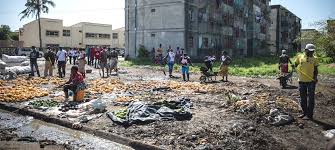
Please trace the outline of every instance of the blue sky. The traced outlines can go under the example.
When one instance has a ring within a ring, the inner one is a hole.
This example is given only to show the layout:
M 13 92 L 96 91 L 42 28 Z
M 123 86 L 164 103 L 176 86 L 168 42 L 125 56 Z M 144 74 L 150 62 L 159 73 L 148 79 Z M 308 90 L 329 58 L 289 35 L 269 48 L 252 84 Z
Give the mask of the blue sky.
M 315 28 L 312 26 L 310 26 L 312 22 L 324 20 L 331 18 L 335 18 L 335 0 L 272 0 L 270 4 L 275 5 L 279 4 L 283 6 L 295 14 L 300 18 L 302 19 L 302 28 Z
M 56 7 L 51 9 L 49 13 L 42 16 L 44 17 L 59 19 L 64 19 L 64 25 L 67 26 L 80 22 L 91 22 L 111 24 L 113 25 L 113 28 L 119 28 L 124 26 L 124 0 L 58 0 L 54 0 Z M 272 0 L 271 4 L 281 4 L 302 19 L 303 28 L 314 28 L 309 25 L 316 21 L 324 20 L 330 18 L 330 17 L 335 18 L 335 0 Z M 33 20 L 33 18 L 25 19 L 21 21 L 18 15 L 24 8 L 25 0 L 0 0 L 0 24 L 6 24 L 11 26 L 12 30 L 16 30 L 24 24 Z

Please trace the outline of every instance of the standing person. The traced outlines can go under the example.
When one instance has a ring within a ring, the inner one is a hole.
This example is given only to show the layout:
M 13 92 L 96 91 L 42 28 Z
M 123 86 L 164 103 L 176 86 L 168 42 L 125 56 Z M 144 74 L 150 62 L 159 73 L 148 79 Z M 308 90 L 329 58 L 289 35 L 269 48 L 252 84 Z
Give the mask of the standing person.
M 97 48 L 95 52 L 94 59 L 95 57 L 95 61 L 94 64 L 95 68 L 96 68 L 100 67 L 96 65 L 98 64 L 99 66 L 100 62 L 100 52 L 101 54 L 100 48 Z
M 164 63 L 162 62 L 163 60 L 163 53 L 162 44 L 160 44 L 158 49 L 157 50 L 157 55 L 159 63 L 160 64 Z
M 33 68 L 35 67 L 38 77 L 40 77 L 40 75 L 38 67 L 37 60 L 39 57 L 39 53 L 36 49 L 35 46 L 32 46 L 32 51 L 29 56 L 30 60 L 31 74 L 29 75 L 34 76 L 34 70 Z
M 155 48 L 153 47 L 150 53 L 152 55 L 150 55 L 154 63 L 155 63 Z
M 79 54 L 79 49 L 75 48 L 73 50 L 73 65 L 76 65 L 76 59 L 78 58 Z
M 183 79 L 184 81 L 189 81 L 189 66 L 193 64 L 192 63 L 189 56 L 188 56 L 185 52 L 183 56 L 181 56 L 182 73 Z M 186 74 L 186 78 L 185 76 Z M 187 76 L 187 80 L 186 79 Z
M 44 77 L 47 77 L 49 74 L 49 76 L 53 76 L 53 69 L 55 61 L 56 55 L 50 47 L 48 47 L 47 50 L 48 51 L 44 54 L 45 62 Z
M 90 62 L 90 52 L 91 48 L 90 47 L 86 47 L 85 51 L 86 53 L 87 59 L 87 63 L 89 66 Z
M 225 51 L 223 51 L 222 54 L 221 61 L 220 70 L 219 74 L 222 75 L 222 81 L 227 82 L 228 82 L 228 73 L 229 69 L 228 67 L 230 64 L 232 60 L 228 55 L 229 54 Z M 226 76 L 226 81 L 225 79 Z
M 170 46 L 169 51 L 165 58 L 164 59 L 164 60 L 167 59 L 168 68 L 169 72 L 169 76 L 170 78 L 173 77 L 172 75 L 174 63 L 175 62 L 175 58 L 176 54 L 173 52 L 173 48 L 172 50 Z
M 312 44 L 307 44 L 305 48 L 305 53 L 301 55 L 298 56 L 295 61 L 295 65 L 297 68 L 299 83 L 300 99 L 301 97 L 300 104 L 301 108 L 303 112 L 299 117 L 304 119 L 305 120 L 313 119 L 313 115 L 315 103 L 315 98 L 314 100 L 316 83 L 318 82 L 318 67 L 319 63 L 317 58 L 314 56 L 315 46 Z
M 58 64 L 57 63 L 58 69 L 58 73 L 60 78 L 64 78 L 66 73 L 65 74 L 66 62 L 67 52 L 63 49 L 60 47 L 59 50 L 56 55 L 57 56 L 57 60 Z
M 72 60 L 74 52 L 73 48 L 72 50 L 71 48 L 68 52 L 69 62 L 69 64 L 72 64 Z
M 114 49 L 113 49 L 110 54 L 110 59 L 109 66 L 110 74 L 111 74 L 113 70 L 117 73 L 118 73 L 118 54 L 116 50 Z
M 181 53 L 180 49 L 181 48 L 177 47 L 176 52 L 176 58 L 178 59 L 182 56 Z M 179 63 L 181 62 L 177 61 L 178 64 L 181 64 Z
M 84 50 L 84 49 L 80 49 L 78 59 L 78 69 L 79 69 L 78 71 L 82 74 L 85 79 L 86 76 L 85 68 L 86 60 L 85 61 L 86 53 Z
M 292 62 L 291 62 L 289 57 L 286 53 L 286 50 L 282 50 L 282 54 L 279 59 L 279 69 L 282 75 L 287 75 L 288 73 L 288 64 L 289 62 L 292 66 Z
M 108 58 L 108 54 L 109 56 L 107 49 L 104 48 L 101 52 L 100 55 L 100 68 L 102 71 L 102 77 L 104 77 L 105 70 L 105 68 L 107 72 L 107 76 L 108 78 L 108 74 L 109 70 L 107 64 Z
M 77 70 L 79 70 L 78 66 L 72 66 L 71 71 L 71 73 L 69 81 L 65 83 L 64 87 L 63 88 L 65 95 L 65 101 L 68 101 L 69 96 L 68 91 L 69 90 L 74 91 L 72 92 L 76 95 L 77 92 L 86 88 L 85 81 L 84 83 L 84 78 L 80 72 Z M 75 95 L 73 100 L 76 101 L 76 97 Z
M 96 51 L 95 47 L 93 46 L 90 51 L 90 65 L 93 66 L 94 64 L 95 53 Z

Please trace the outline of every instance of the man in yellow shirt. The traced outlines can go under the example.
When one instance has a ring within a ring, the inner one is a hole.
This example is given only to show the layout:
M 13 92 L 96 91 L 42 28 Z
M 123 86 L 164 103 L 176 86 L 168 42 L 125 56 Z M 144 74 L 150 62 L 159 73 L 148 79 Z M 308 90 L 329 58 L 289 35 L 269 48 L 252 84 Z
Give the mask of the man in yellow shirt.
M 305 53 L 304 54 L 297 57 L 295 61 L 295 66 L 297 67 L 296 71 L 297 70 L 299 78 L 299 83 L 300 99 L 301 97 L 300 104 L 301 108 L 303 112 L 304 113 L 298 117 L 305 119 L 304 120 L 314 119 L 313 118 L 313 113 L 315 104 L 315 100 L 314 98 L 315 94 L 315 90 L 316 84 L 318 81 L 317 77 L 318 73 L 318 68 L 317 68 L 319 63 L 316 57 L 314 57 L 315 46 L 312 44 L 307 44 L 305 49 Z

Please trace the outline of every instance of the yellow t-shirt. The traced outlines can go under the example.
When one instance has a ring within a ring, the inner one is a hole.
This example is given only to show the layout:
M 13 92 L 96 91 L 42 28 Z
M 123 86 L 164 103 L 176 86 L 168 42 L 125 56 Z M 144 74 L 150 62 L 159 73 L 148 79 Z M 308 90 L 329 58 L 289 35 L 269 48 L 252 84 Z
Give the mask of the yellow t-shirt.
M 308 57 L 304 54 L 305 55 L 299 55 L 295 60 L 295 64 L 297 64 L 297 70 L 299 77 L 299 81 L 302 82 L 310 82 L 314 81 L 314 72 L 315 66 L 318 66 L 319 64 L 319 62 L 317 58 L 315 57 Z

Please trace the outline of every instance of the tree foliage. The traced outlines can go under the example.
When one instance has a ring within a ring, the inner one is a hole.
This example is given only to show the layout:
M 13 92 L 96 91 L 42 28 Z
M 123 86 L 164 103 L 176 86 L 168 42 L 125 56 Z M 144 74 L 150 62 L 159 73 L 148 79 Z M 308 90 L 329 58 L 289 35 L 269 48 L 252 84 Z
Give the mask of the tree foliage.
M 9 40 L 10 38 L 11 30 L 10 32 L 10 27 L 7 25 L 1 25 L 0 28 L 0 40 Z
M 305 43 L 311 43 L 315 44 L 316 48 L 316 54 L 320 57 L 329 57 L 333 63 L 334 61 L 335 63 L 335 34 L 332 32 L 330 32 L 330 29 L 327 23 L 327 21 L 319 21 L 312 24 L 314 26 L 317 28 L 317 31 L 306 32 L 302 34 L 302 35 L 297 41 Z

